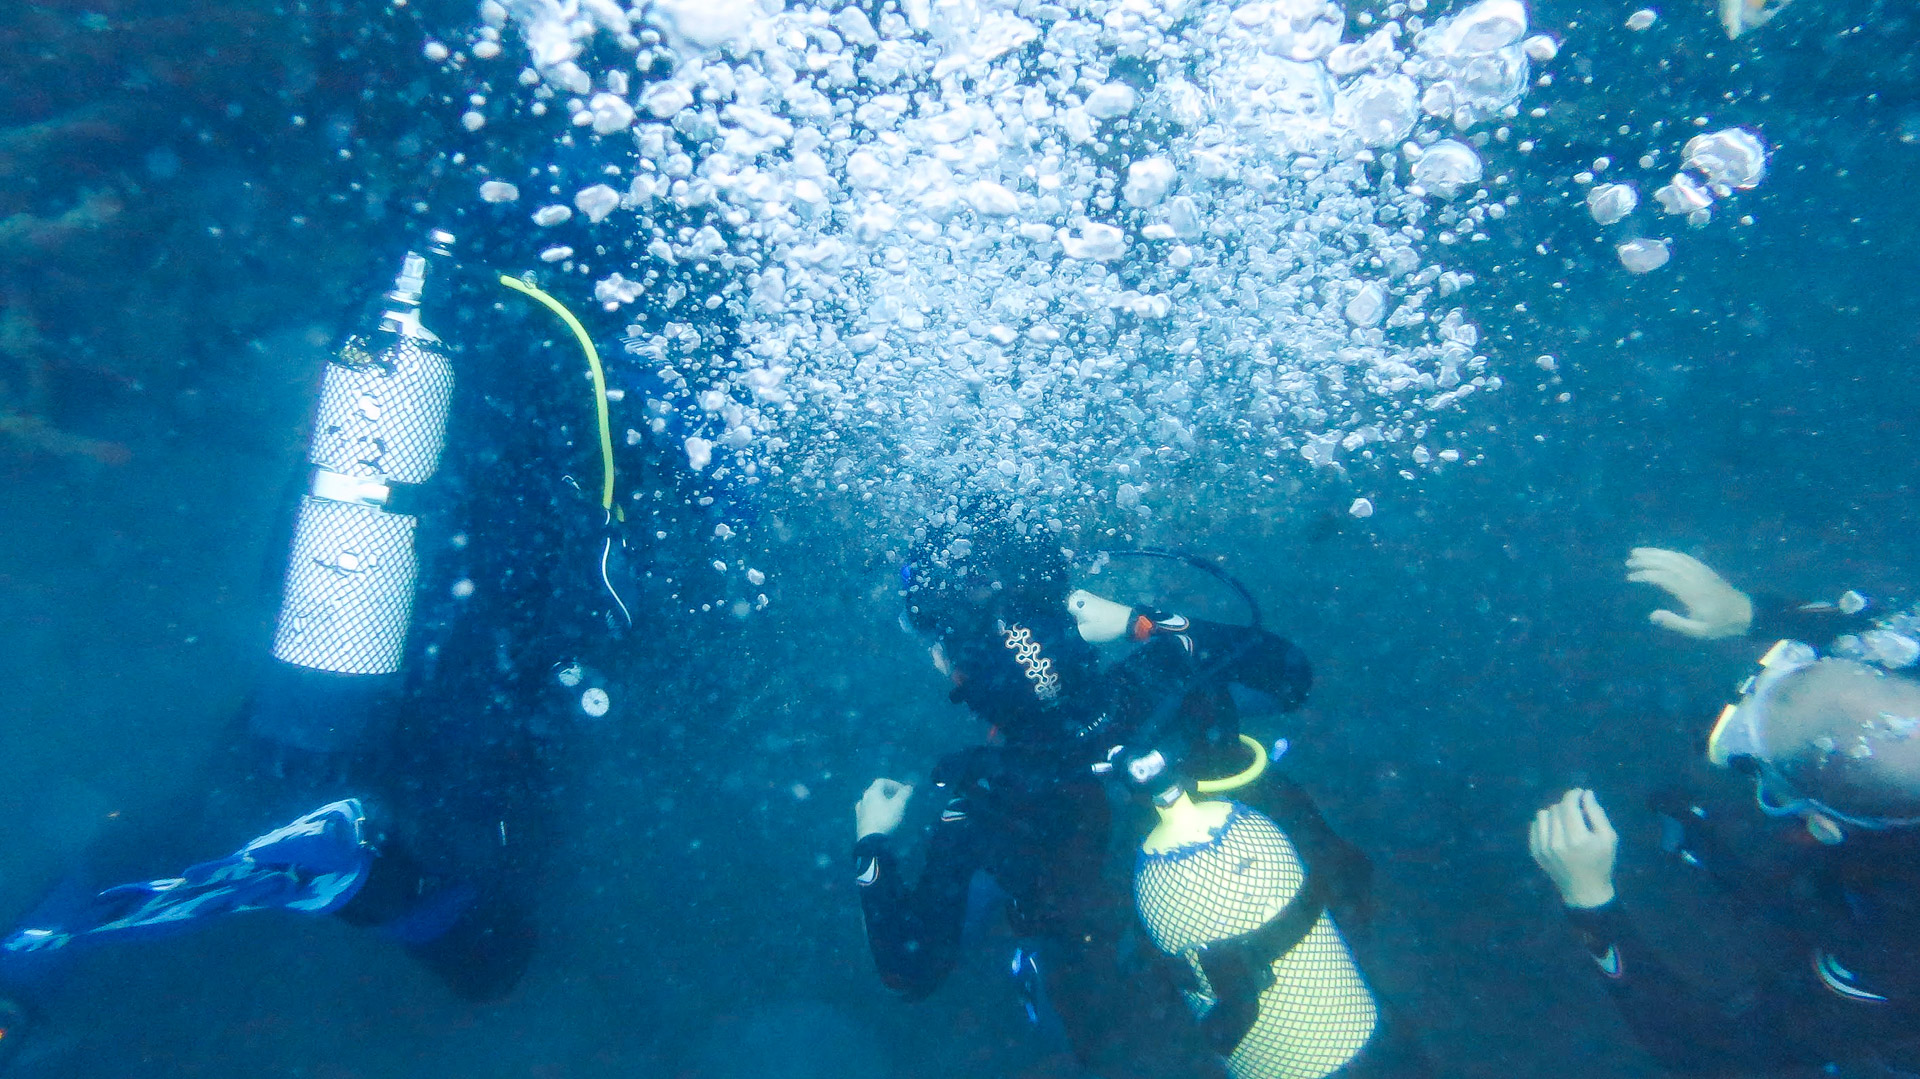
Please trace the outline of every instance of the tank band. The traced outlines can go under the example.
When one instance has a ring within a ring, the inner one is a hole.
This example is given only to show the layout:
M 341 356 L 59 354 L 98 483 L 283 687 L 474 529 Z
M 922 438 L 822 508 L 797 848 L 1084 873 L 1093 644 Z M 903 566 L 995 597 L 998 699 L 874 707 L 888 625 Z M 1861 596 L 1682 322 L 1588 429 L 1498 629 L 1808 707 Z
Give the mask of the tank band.
M 1198 948 L 1196 958 L 1217 1001 L 1199 1024 L 1212 1050 L 1224 1056 L 1232 1054 L 1259 1018 L 1260 995 L 1274 983 L 1274 964 L 1307 937 L 1326 909 L 1326 895 L 1318 874 L 1309 870 L 1301 887 L 1276 916 L 1257 929 Z M 1191 973 L 1191 968 L 1182 963 L 1181 968 Z

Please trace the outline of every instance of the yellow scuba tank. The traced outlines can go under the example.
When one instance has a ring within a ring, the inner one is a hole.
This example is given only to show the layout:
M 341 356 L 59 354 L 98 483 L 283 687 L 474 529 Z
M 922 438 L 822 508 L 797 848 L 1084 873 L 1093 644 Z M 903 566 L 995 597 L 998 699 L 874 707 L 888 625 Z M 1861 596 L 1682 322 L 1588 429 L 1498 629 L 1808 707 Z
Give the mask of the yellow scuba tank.
M 1348 1064 L 1367 1045 L 1379 1021 L 1378 1006 L 1293 843 L 1270 818 L 1238 802 L 1193 799 L 1183 792 L 1159 810 L 1159 823 L 1142 844 L 1134 879 L 1135 906 L 1150 937 L 1162 952 L 1185 960 L 1195 975 L 1184 996 L 1235 1079 L 1320 1079 Z M 1202 783 L 1202 793 L 1230 785 Z M 1250 774 L 1256 775 L 1265 762 L 1263 753 Z

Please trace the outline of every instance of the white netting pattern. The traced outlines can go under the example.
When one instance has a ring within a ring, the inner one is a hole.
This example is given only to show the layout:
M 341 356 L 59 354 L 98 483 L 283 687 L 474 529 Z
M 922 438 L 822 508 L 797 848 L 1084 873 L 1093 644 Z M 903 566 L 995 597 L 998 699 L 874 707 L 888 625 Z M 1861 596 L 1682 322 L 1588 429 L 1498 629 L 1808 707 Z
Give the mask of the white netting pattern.
M 451 365 L 437 351 L 418 339 L 399 337 L 373 363 L 350 365 L 338 362 L 328 364 L 309 455 L 312 464 L 349 476 L 384 476 L 395 483 L 422 484 L 434 474 L 445 442 L 446 419 L 454 380 Z
M 1184 955 L 1198 976 L 1204 992 L 1187 994 L 1196 1014 L 1204 1015 L 1215 1003 L 1198 962 L 1196 948 L 1254 930 L 1278 915 L 1304 883 L 1303 865 L 1290 839 L 1266 816 L 1237 803 L 1225 824 L 1207 843 L 1161 855 L 1142 855 L 1135 877 L 1136 906 L 1152 940 L 1166 953 Z M 1376 1004 L 1330 916 L 1323 912 L 1307 935 L 1273 966 L 1275 982 L 1261 995 L 1259 1019 L 1227 1061 L 1234 1079 L 1319 1079 L 1345 1065 L 1366 1045 L 1378 1020 Z
M 307 497 L 302 501 L 273 648 L 274 657 L 299 666 L 348 674 L 386 674 L 399 670 L 409 624 L 417 569 L 413 536 L 417 519 L 362 506 Z

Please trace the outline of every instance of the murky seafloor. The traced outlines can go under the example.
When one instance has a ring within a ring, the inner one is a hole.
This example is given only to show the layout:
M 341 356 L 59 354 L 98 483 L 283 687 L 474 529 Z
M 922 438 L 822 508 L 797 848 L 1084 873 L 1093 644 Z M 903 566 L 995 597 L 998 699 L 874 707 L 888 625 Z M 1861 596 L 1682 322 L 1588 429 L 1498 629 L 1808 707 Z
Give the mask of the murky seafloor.
M 422 315 L 499 398 L 585 395 L 572 340 L 487 276 L 527 273 L 579 314 L 605 358 L 630 505 L 654 525 L 635 629 L 604 661 L 622 696 L 611 720 L 550 732 L 553 818 L 533 969 L 505 1003 L 465 1006 L 389 944 L 329 920 L 251 913 L 185 938 L 91 951 L 51 997 L 13 1068 L 20 1076 L 426 1076 L 972 1077 L 1075 1075 L 1062 1050 L 1028 1027 L 1000 970 L 1010 941 L 989 933 L 932 1001 L 903 1006 L 873 976 L 848 865 L 852 805 L 873 775 L 912 777 L 981 734 L 896 622 L 898 552 L 972 496 L 992 493 L 1076 551 L 1157 543 L 1220 557 L 1317 668 L 1311 703 L 1260 735 L 1290 739 L 1286 768 L 1377 865 L 1372 977 L 1447 1076 L 1651 1076 L 1525 853 L 1527 817 L 1570 784 L 1610 793 L 1623 841 L 1621 879 L 1650 935 L 1705 975 L 1732 979 L 1708 893 L 1653 856 L 1644 793 L 1694 769 L 1701 733 L 1749 661 L 1746 646 L 1660 637 L 1621 564 L 1637 544 L 1689 550 L 1752 590 L 1912 598 L 1920 251 L 1920 20 L 1902 3 L 1800 0 L 1730 41 L 1712 5 L 1504 4 L 919 3 L 810 7 L 747 3 L 254 3 L 161 11 L 115 2 L 18 4 L 0 16 L 0 301 L 0 905 L 10 920 L 81 866 L 105 881 L 152 876 L 228 850 L 271 823 L 222 814 L 232 724 L 263 673 L 319 371 L 429 227 L 456 233 L 461 267 Z M 535 472 L 597 474 L 565 409 L 490 449 Z M 1232 617 L 1207 580 L 1111 576 L 1115 587 Z M 1730 131 L 1761 149 L 1765 168 L 1690 156 L 1689 140 Z

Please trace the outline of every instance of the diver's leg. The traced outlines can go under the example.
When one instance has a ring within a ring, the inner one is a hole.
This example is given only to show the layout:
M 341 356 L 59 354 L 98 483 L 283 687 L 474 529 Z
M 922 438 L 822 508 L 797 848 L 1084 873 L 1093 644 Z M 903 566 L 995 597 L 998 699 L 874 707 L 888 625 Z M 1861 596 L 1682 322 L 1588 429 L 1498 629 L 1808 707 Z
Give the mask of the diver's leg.
M 415 714 L 368 770 L 386 826 L 381 856 L 360 896 L 338 912 L 343 920 L 392 939 L 463 999 L 482 1003 L 504 997 L 526 973 L 537 941 L 536 899 L 552 842 L 549 807 L 557 747 L 531 733 L 519 710 L 453 707 L 440 714 Z
M 531 960 L 538 933 L 530 901 L 504 886 L 508 880 L 465 879 L 445 876 L 431 869 L 397 843 L 389 841 L 360 894 L 336 913 L 343 922 L 368 928 L 399 943 L 459 997 L 479 1004 L 504 998 L 524 974 Z

